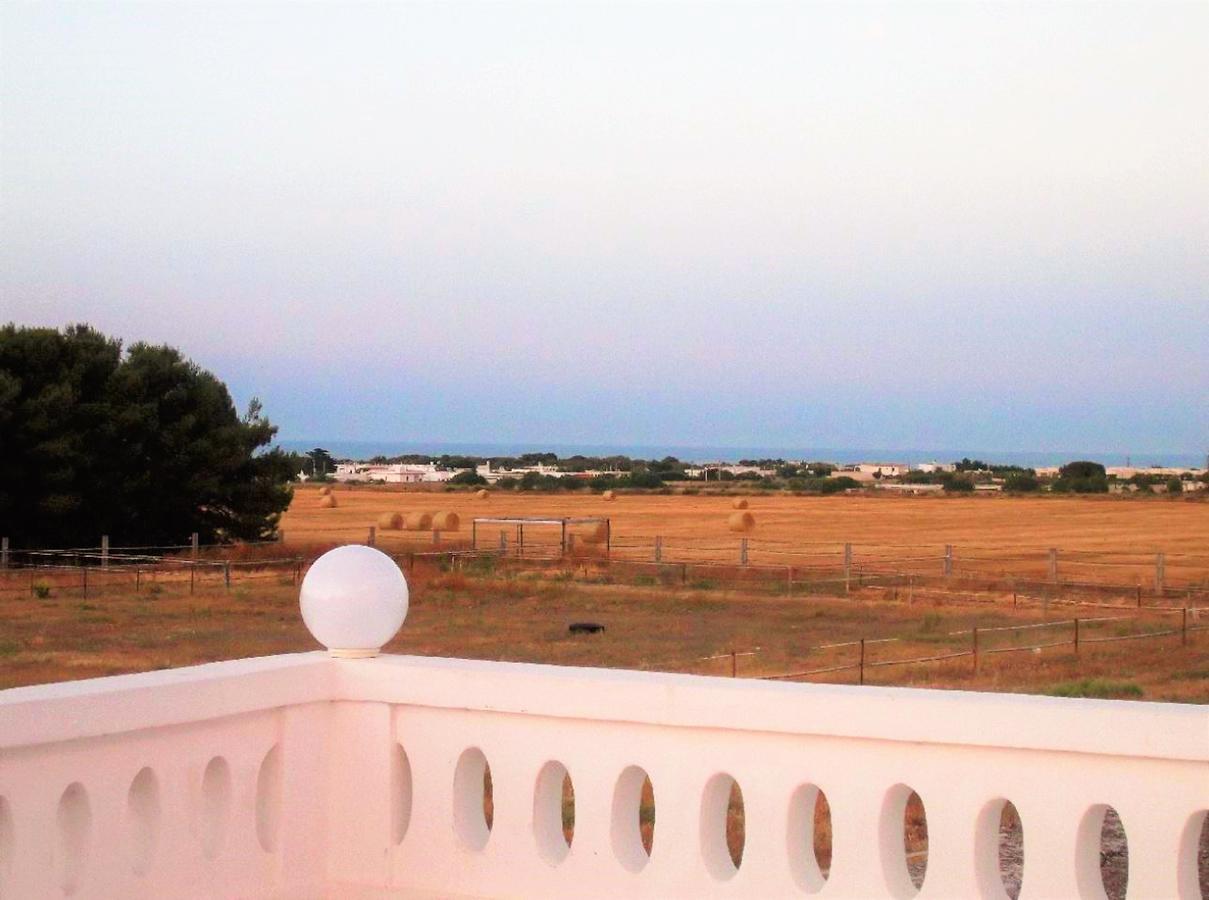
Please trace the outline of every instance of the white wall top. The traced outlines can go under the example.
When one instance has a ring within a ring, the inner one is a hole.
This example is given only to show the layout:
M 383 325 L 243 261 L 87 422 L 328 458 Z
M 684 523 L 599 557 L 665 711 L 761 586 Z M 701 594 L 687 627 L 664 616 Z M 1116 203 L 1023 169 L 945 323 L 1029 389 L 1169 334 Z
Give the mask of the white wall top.
M 308 629 L 332 656 L 350 658 L 376 656 L 380 650 L 398 631 L 406 617 L 409 604 L 409 589 L 402 571 L 389 556 L 369 546 L 349 545 L 331 550 L 315 561 L 304 578 L 300 592 L 301 614 Z

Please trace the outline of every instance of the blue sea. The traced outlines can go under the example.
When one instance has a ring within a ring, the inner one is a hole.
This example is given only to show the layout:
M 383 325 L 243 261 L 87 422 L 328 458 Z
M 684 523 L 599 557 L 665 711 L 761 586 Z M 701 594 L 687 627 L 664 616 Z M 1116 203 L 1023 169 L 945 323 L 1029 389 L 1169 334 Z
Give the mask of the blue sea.
M 843 463 L 866 461 L 915 463 L 932 461 L 951 462 L 967 457 L 997 464 L 1033 467 L 1059 465 L 1074 460 L 1093 460 L 1109 466 L 1133 465 L 1146 466 L 1199 467 L 1205 465 L 1205 457 L 1198 453 L 1134 453 L 1082 450 L 1060 451 L 1000 451 L 971 448 L 856 448 L 769 446 L 732 447 L 722 446 L 553 444 L 522 443 L 469 443 L 346 440 L 337 437 L 300 440 L 284 440 L 279 443 L 285 449 L 301 453 L 320 446 L 338 458 L 363 460 L 378 456 L 390 457 L 407 454 L 458 455 L 485 457 L 515 456 L 532 452 L 552 452 L 563 458 L 576 455 L 597 456 L 622 455 L 638 459 L 660 459 L 668 455 L 687 462 L 736 462 L 741 459 L 783 458 L 789 460 L 813 460 Z

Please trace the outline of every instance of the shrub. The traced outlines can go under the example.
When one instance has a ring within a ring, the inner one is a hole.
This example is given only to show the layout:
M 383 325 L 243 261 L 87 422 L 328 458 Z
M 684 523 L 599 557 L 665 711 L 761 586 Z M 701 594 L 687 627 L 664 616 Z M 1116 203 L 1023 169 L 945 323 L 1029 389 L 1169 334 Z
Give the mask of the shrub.
M 974 491 L 974 482 L 966 477 L 962 477 L 947 473 L 942 480 L 943 489 L 947 492 L 958 492 L 962 493 Z
M 1013 473 L 1007 476 L 1004 481 L 1003 489 L 1008 492 L 1015 493 L 1027 493 L 1039 491 L 1040 483 L 1038 479 L 1034 474 L 1022 473 Z
M 1181 480 L 1177 477 L 1172 477 L 1167 482 L 1167 492 L 1170 494 L 1178 494 L 1182 492 L 1183 488 Z
M 1090 461 L 1074 461 L 1059 468 L 1059 476 L 1052 485 L 1052 490 L 1061 493 L 1105 493 L 1109 490 L 1105 467 L 1101 464 Z
M 457 474 L 450 479 L 447 484 L 454 485 L 460 485 L 483 486 L 488 484 L 487 480 L 472 469 L 468 469 Z
M 1140 698 L 1144 695 L 1142 688 L 1134 682 L 1086 678 L 1081 680 L 1054 685 L 1047 692 L 1050 696 L 1063 697 L 1104 699 L 1123 698 Z
M 51 590 L 50 585 L 42 581 L 38 581 L 31 586 L 34 594 L 37 598 L 44 599 L 51 597 Z

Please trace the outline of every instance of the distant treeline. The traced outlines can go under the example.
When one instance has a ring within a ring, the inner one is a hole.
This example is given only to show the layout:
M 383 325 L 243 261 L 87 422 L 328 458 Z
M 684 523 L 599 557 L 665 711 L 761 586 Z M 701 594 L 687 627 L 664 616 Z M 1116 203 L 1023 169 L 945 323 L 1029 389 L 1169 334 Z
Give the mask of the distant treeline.
M 513 456 L 425 455 L 376 456 L 363 462 L 373 464 L 433 464 L 441 468 L 463 470 L 447 483 L 474 487 L 488 482 L 474 470 L 489 463 L 495 471 L 542 466 L 567 474 L 561 476 L 531 471 L 515 477 L 505 476 L 495 481 L 495 488 L 529 491 L 577 491 L 619 489 L 669 489 L 671 483 L 692 490 L 686 483 L 737 483 L 754 488 L 823 494 L 836 493 L 869 485 L 838 471 L 834 464 L 819 461 L 802 463 L 779 458 L 741 459 L 736 466 L 757 468 L 763 471 L 730 472 L 712 465 L 705 474 L 702 464 L 686 462 L 670 455 L 660 459 L 642 459 L 619 455 L 598 457 L 579 455 L 562 458 L 554 452 L 536 452 Z M 908 484 L 938 484 L 948 493 L 974 492 L 979 484 L 998 484 L 1008 493 L 1029 493 L 1047 490 L 1062 493 L 1107 493 L 1111 480 L 1102 464 L 1089 461 L 1074 461 L 1061 468 L 1057 477 L 1043 478 L 1033 468 L 989 463 L 976 459 L 964 458 L 953 463 L 953 471 L 928 472 L 914 471 L 890 480 Z M 319 448 L 308 454 L 291 454 L 297 470 L 321 478 L 331 473 L 338 461 Z M 1141 492 L 1150 492 L 1155 484 L 1165 484 L 1169 493 L 1182 490 L 1181 479 L 1139 475 L 1129 480 Z M 591 471 L 603 473 L 589 478 L 567 476 Z

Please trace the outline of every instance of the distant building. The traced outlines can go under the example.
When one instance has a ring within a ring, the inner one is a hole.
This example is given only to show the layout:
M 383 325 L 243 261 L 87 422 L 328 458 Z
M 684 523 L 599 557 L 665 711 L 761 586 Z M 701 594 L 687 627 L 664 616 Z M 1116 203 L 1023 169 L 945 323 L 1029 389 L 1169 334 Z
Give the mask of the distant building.
M 358 462 L 337 463 L 334 479 L 339 482 L 380 482 L 390 484 L 412 484 L 426 482 L 442 482 L 450 480 L 457 474 L 457 470 L 441 469 L 434 464 L 374 464 Z
M 932 461 L 933 462 L 920 463 L 911 467 L 913 471 L 925 473 L 931 473 L 952 472 L 956 471 L 956 463 L 943 463 Z

